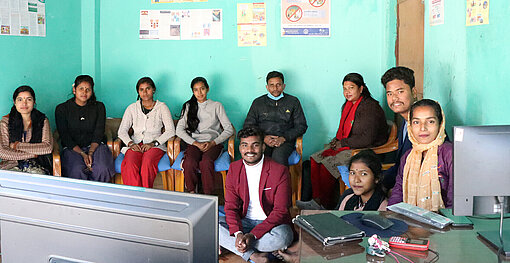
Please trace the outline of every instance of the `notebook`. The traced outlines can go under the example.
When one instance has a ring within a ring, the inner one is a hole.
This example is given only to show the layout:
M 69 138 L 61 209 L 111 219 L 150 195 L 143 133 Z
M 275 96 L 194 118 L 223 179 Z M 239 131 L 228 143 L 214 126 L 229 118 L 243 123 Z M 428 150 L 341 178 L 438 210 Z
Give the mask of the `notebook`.
M 360 239 L 365 236 L 365 232 L 352 225 L 341 218 L 329 212 L 327 213 L 309 215 L 298 215 L 293 219 L 293 223 L 300 227 L 323 243 L 324 246 L 327 246 L 339 243 Z

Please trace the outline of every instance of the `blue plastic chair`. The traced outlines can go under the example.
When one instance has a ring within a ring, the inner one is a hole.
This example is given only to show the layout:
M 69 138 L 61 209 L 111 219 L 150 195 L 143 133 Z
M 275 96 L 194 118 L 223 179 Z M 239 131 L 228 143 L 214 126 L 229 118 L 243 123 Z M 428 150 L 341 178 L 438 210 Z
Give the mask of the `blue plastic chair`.
M 163 186 L 165 190 L 174 190 L 169 187 L 168 179 L 171 178 L 171 171 L 170 171 L 172 163 L 170 159 L 169 154 L 164 154 L 160 160 L 158 164 L 158 172 L 162 174 L 162 176 Z M 121 175 L 121 165 L 123 160 L 125 156 L 124 154 L 120 153 L 117 157 L 114 162 L 115 170 L 116 174 Z M 119 175 L 118 180 L 120 180 L 119 184 L 122 184 L 122 177 L 120 176 Z M 174 143 L 169 141 L 168 143 Z M 116 182 L 117 180 L 117 175 L 116 177 Z
M 230 163 L 234 161 L 234 146 L 236 133 L 234 127 L 234 134 L 228 138 L 228 150 L 223 152 L 214 163 L 215 167 L 215 171 L 221 173 L 223 182 L 223 190 L 225 193 L 225 184 L 227 172 L 229 168 Z M 184 192 L 184 177 L 183 172 L 181 167 L 181 163 L 184 156 L 184 151 L 180 151 L 180 143 L 181 139 L 177 137 L 174 141 L 174 156 L 177 156 L 171 168 L 173 173 L 174 181 L 175 185 L 174 186 L 175 191 Z
M 158 172 L 162 174 L 163 188 L 166 190 L 174 190 L 173 176 L 172 172 L 171 167 L 173 163 L 174 156 L 174 152 L 173 148 L 175 136 L 167 140 L 167 153 L 163 155 L 158 164 Z M 114 180 L 116 184 L 123 184 L 121 173 L 121 165 L 124 158 L 124 154 L 120 153 L 121 140 L 118 137 L 114 142 L 112 152 L 115 159 L 114 163 L 115 167 L 115 180 Z

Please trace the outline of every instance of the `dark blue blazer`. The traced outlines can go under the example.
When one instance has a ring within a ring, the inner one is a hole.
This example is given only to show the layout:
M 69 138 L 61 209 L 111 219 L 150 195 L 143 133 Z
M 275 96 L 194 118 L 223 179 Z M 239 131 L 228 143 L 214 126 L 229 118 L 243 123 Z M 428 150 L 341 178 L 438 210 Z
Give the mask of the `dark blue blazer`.
M 406 135 L 404 140 L 404 132 L 407 132 L 407 130 L 404 131 L 404 126 L 406 122 L 404 120 L 399 128 L 397 136 L 398 138 L 398 149 L 396 154 L 395 165 L 389 169 L 385 171 L 382 183 L 386 189 L 391 189 L 395 185 L 397 173 L 400 166 L 400 159 L 408 150 L 412 148 L 412 144 L 410 141 L 408 136 Z

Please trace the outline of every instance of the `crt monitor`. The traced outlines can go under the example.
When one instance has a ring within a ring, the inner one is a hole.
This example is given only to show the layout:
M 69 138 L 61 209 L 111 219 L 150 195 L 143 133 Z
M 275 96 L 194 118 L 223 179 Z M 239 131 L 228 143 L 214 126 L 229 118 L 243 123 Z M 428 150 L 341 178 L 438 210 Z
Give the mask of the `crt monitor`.
M 498 125 L 494 126 L 454 126 L 454 151 L 453 156 L 454 186 L 453 193 L 454 197 L 453 206 L 453 214 L 460 216 L 469 216 L 475 214 L 488 214 L 499 213 L 494 209 L 496 202 L 496 196 L 506 197 L 510 196 L 510 125 Z
M 2 262 L 51 262 L 55 263 L 100 262 L 218 262 L 218 202 L 217 197 L 158 190 L 40 175 L 31 175 L 8 171 L 0 171 L 0 221 Z

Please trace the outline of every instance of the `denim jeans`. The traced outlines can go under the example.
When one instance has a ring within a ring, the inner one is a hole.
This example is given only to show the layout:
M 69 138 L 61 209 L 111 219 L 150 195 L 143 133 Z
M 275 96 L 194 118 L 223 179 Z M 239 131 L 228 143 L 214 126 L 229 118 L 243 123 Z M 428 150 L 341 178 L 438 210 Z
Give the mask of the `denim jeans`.
M 226 249 L 242 257 L 246 261 L 248 261 L 251 255 L 255 252 L 271 252 L 288 247 L 293 242 L 293 232 L 290 226 L 286 224 L 279 225 L 273 228 L 258 239 L 256 239 L 251 248 L 244 253 L 238 251 L 235 246 L 236 237 L 230 235 L 225 216 L 221 216 L 219 219 L 219 244 Z M 263 222 L 263 220 L 252 220 L 244 218 L 242 219 L 243 233 L 248 233 L 257 225 Z

